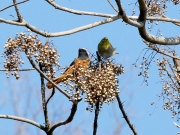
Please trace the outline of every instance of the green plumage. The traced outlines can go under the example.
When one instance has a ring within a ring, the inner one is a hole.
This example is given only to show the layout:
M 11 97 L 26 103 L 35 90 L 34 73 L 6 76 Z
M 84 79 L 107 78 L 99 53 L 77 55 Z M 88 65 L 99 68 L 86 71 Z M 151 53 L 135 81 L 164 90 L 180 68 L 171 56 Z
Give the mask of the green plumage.
M 113 47 L 109 41 L 108 38 L 104 37 L 100 42 L 98 45 L 98 51 L 99 55 L 103 57 L 105 59 L 106 59 L 114 55 L 114 54 L 118 54 L 116 51 L 115 47 L 114 49 Z

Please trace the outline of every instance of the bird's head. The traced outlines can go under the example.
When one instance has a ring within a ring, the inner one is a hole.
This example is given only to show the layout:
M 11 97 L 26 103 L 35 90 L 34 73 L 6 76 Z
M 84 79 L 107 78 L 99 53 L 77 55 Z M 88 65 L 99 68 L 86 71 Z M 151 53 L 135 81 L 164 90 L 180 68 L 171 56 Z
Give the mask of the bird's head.
M 79 58 L 83 60 L 87 59 L 88 57 L 89 59 L 89 53 L 87 49 L 83 48 L 79 48 L 78 54 L 78 58 Z
M 109 41 L 107 37 L 104 37 L 101 41 L 101 43 L 108 43 Z

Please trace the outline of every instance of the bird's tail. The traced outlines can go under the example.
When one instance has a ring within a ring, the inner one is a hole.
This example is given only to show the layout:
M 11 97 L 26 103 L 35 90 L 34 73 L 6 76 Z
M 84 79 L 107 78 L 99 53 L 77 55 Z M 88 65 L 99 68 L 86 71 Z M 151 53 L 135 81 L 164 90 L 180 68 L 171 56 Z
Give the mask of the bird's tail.
M 53 80 L 54 83 L 57 84 L 61 82 L 63 82 L 67 80 L 66 76 L 67 78 L 67 76 L 63 74 L 63 75 Z M 50 89 L 54 87 L 52 83 L 50 82 L 49 81 L 46 85 L 48 89 Z

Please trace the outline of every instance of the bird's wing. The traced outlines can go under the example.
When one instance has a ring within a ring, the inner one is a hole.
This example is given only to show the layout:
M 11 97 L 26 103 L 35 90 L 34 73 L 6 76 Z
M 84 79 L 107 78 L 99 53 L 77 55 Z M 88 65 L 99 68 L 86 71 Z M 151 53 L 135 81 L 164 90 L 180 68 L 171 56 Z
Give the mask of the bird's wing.
M 70 65 L 64 72 L 64 73 L 73 65 L 74 65 L 76 58 Z

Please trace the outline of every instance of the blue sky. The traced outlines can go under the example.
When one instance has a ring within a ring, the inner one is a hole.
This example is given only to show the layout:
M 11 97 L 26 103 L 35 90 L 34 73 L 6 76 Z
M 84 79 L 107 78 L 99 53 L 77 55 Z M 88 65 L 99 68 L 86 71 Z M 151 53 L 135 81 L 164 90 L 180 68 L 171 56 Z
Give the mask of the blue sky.
M 137 76 L 140 70 L 132 66 L 138 57 L 142 49 L 146 47 L 139 35 L 137 28 L 125 24 L 122 20 L 119 20 L 114 22 L 96 27 L 85 31 L 66 36 L 50 38 L 58 49 L 60 56 L 60 63 L 62 66 L 68 66 L 77 55 L 78 48 L 84 47 L 88 49 L 91 53 L 95 53 L 99 42 L 104 37 L 108 37 L 112 45 L 117 48 L 118 55 L 113 56 L 117 63 L 121 63 L 125 68 L 125 73 L 119 77 L 120 93 L 121 100 L 124 102 L 124 107 L 131 121 L 134 125 L 139 135 L 150 135 L 154 134 L 161 135 L 168 135 L 176 134 L 179 130 L 174 126 L 173 122 L 176 122 L 176 118 L 172 119 L 170 111 L 165 111 L 162 107 L 163 104 L 162 99 L 158 100 L 157 94 L 161 93 L 162 89 L 157 69 L 156 64 L 152 64 L 150 71 L 150 77 L 148 81 L 149 85 L 142 84 L 143 78 Z M 17 105 L 21 111 L 19 112 L 28 112 L 26 117 L 31 119 L 34 112 L 33 107 L 37 108 L 41 103 L 39 99 L 40 97 L 40 83 L 38 73 L 33 70 L 28 73 L 23 72 L 19 74 L 23 77 L 17 80 L 12 76 L 7 80 L 5 73 L 0 73 L 1 83 L 0 93 L 1 105 L 0 114 L 7 114 L 14 115 L 17 113 L 13 110 L 12 97 L 12 91 L 17 96 L 19 95 L 23 97 L 18 97 Z M 84 16 L 79 16 L 54 9 L 51 5 L 44 1 L 40 1 L 30 0 L 29 2 L 19 5 L 19 8 L 25 20 L 39 29 L 51 32 L 65 31 L 103 19 L 102 17 Z M 99 116 L 98 123 L 98 135 L 108 135 L 113 134 L 116 127 L 119 123 L 121 132 L 118 134 L 128 135 L 132 135 L 132 133 L 122 117 L 121 113 L 118 108 L 116 100 L 115 102 L 109 105 L 104 104 Z M 54 135 L 61 133 L 69 135 L 67 129 L 75 133 L 74 129 L 81 129 L 82 133 L 88 135 L 92 133 L 94 114 L 85 110 L 88 104 L 82 101 L 78 104 L 78 110 L 72 123 L 58 128 Z M 79 10 L 105 13 L 112 14 L 117 14 L 110 6 L 107 1 L 97 1 L 93 0 L 89 1 L 77 0 L 79 1 L 69 0 L 63 1 L 55 1 L 62 6 Z M 71 104 L 62 94 L 57 91 L 52 101 L 49 105 L 50 119 L 56 121 L 63 120 L 68 116 Z M 16 34 L 27 30 L 27 28 L 0 23 L 0 46 L 0 52 L 3 52 L 3 46 L 8 37 L 14 37 Z M 153 32 L 151 33 L 156 34 L 159 28 L 164 36 L 177 36 L 180 28 L 169 23 L 165 23 L 159 22 L 159 26 L 153 25 Z M 15 126 L 15 123 L 9 120 L 4 120 L 0 119 L 0 134 L 6 134 L 10 135 L 14 133 L 8 129 L 8 125 Z M 175 6 L 171 3 L 168 2 L 169 6 L 167 16 L 172 18 L 179 19 L 180 17 L 179 5 Z M 14 8 L 10 8 L 0 13 L 0 18 L 9 19 L 14 19 L 11 15 L 16 16 Z M 128 6 L 129 1 L 123 1 L 123 5 L 126 9 L 128 15 L 131 15 L 134 8 L 134 6 Z M 1 0 L 0 10 L 13 2 L 9 0 Z M 43 132 L 37 132 L 36 127 L 30 126 L 29 132 L 35 134 L 43 134 Z M 37 116 L 37 121 L 43 124 L 42 113 Z M 27 107 L 26 100 L 31 94 L 30 107 Z M 26 62 L 23 68 L 31 67 L 28 62 L 24 57 L 25 62 Z M 151 106 L 151 101 L 158 102 L 155 110 L 154 111 L 155 106 Z M 39 35 L 42 42 L 46 42 L 46 38 Z M 51 116 L 50 113 L 57 110 L 56 116 Z M 0 58 L 1 63 L 0 68 L 3 68 L 3 58 Z M 63 111 L 58 110 L 60 106 Z M 175 47 L 178 53 L 178 47 Z M 47 91 L 47 95 L 51 92 Z M 19 116 L 24 115 L 20 113 Z

